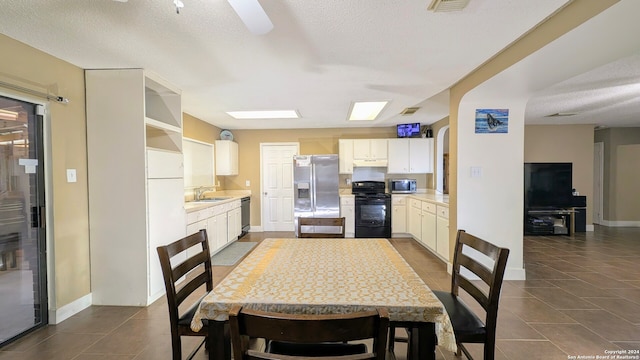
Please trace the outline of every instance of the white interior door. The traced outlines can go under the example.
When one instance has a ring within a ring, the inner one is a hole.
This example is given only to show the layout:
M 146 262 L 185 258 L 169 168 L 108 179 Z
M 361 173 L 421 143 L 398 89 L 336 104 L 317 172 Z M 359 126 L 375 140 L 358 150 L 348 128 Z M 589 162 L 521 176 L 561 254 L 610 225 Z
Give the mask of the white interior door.
M 261 144 L 261 166 L 262 222 L 264 231 L 294 231 L 294 219 L 293 206 L 294 202 L 293 183 L 293 156 L 299 153 L 299 143 L 271 143 L 269 144 Z

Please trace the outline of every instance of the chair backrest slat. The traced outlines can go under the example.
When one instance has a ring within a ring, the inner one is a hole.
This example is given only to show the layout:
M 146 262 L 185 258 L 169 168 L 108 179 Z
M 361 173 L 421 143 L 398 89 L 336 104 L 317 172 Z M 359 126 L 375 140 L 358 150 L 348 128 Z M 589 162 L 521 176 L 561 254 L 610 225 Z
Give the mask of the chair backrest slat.
M 468 269 L 470 271 L 480 278 L 483 282 L 489 286 L 491 286 L 493 282 L 494 275 L 491 269 L 489 269 L 474 259 L 473 259 L 465 254 L 460 254 L 458 263 L 459 267 Z
M 305 238 L 345 238 L 345 217 L 335 218 L 302 217 L 298 217 L 298 237 Z M 316 231 L 318 228 L 335 227 L 340 227 L 340 232 L 303 232 L 303 227 L 309 227 L 313 226 Z

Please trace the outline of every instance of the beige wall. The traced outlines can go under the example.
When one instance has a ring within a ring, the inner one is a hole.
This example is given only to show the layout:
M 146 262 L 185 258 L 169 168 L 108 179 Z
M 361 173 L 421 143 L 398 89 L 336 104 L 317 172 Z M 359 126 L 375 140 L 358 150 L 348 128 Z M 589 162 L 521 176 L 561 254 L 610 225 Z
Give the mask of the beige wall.
M 629 180 L 627 176 L 633 178 L 634 174 L 628 170 L 634 168 L 633 162 L 629 163 L 626 152 L 621 159 L 618 153 L 621 148 L 626 145 L 631 145 L 640 144 L 640 128 L 610 128 L 595 131 L 595 142 L 602 142 L 604 146 L 603 197 L 603 220 L 612 221 L 619 221 L 640 220 L 640 215 L 632 210 L 622 210 L 626 205 L 624 200 L 631 199 L 629 189 L 622 190 L 618 188 L 618 184 L 627 184 Z M 635 171 L 640 171 L 636 166 Z
M 51 164 L 46 164 L 50 180 L 47 190 L 51 201 L 48 206 L 48 242 L 50 246 L 48 252 L 49 268 L 54 270 L 49 275 L 49 284 L 55 284 L 53 291 L 55 297 L 49 300 L 52 309 L 57 309 L 90 293 L 90 275 L 89 252 L 86 132 L 84 73 L 81 69 L 0 34 L 0 48 L 2 52 L 0 59 L 0 80 L 9 83 L 41 92 L 49 92 L 67 97 L 70 101 L 67 105 L 49 101 L 49 114 L 45 125 L 50 131 L 50 148 L 45 149 L 46 154 L 51 160 Z M 77 183 L 66 183 L 66 168 L 77 169 Z M 19 98 L 28 99 L 28 95 L 0 88 L 4 94 L 12 94 Z M 32 101 L 45 101 L 33 97 Z
M 524 162 L 573 162 L 573 186 L 580 194 L 587 196 L 587 224 L 592 224 L 593 202 L 593 153 L 594 125 L 540 125 L 538 126 L 525 126 L 524 153 Z

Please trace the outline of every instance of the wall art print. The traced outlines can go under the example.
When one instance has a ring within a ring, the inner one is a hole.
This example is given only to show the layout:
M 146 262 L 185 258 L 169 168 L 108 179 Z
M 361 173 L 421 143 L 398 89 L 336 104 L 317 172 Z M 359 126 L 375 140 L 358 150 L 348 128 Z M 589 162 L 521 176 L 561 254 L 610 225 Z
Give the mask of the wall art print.
M 508 121 L 509 109 L 476 109 L 475 128 L 475 134 L 496 133 L 508 133 Z

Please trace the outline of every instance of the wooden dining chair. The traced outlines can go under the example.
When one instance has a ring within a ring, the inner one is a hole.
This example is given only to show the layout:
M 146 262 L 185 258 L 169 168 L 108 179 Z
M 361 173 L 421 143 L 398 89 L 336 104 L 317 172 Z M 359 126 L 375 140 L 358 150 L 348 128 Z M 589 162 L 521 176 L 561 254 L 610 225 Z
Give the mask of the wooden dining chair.
M 311 357 L 318 359 L 362 360 L 367 359 L 384 360 L 386 355 L 386 339 L 389 322 L 388 312 L 385 308 L 348 314 L 314 315 L 287 314 L 252 310 L 236 305 L 230 310 L 229 317 L 232 346 L 235 360 L 288 360 Z M 267 344 L 265 351 L 249 349 L 249 339 L 264 338 Z M 369 353 L 365 344 L 346 343 L 347 341 L 373 339 L 373 347 Z
M 484 343 L 484 360 L 492 360 L 495 356 L 495 347 L 496 327 L 500 294 L 505 270 L 510 249 L 499 247 L 468 233 L 458 229 L 454 255 L 451 291 L 434 291 L 434 293 L 443 304 L 451 320 L 458 348 L 457 356 L 462 351 L 469 359 L 473 359 L 462 343 Z M 476 315 L 473 310 L 460 299 L 459 294 L 460 288 L 469 294 L 485 311 L 484 320 Z M 465 249 L 467 247 L 481 253 L 493 263 L 489 267 L 469 256 Z M 471 280 L 462 273 L 463 267 L 481 280 Z
M 196 233 L 164 246 L 156 247 L 164 279 L 171 330 L 172 356 L 173 360 L 180 360 L 182 355 L 181 336 L 201 336 L 205 338 L 186 358 L 190 360 L 207 340 L 208 332 L 208 321 L 203 320 L 204 327 L 198 332 L 191 330 L 190 325 L 202 297 L 190 305 L 186 311 L 180 312 L 178 307 L 197 290 L 204 286 L 207 292 L 211 291 L 213 286 L 211 260 L 206 230 L 203 229 Z M 196 247 L 197 253 L 172 267 L 171 258 L 192 247 Z
M 345 238 L 345 217 L 335 218 L 302 217 L 298 217 L 298 225 L 297 229 L 298 237 L 303 238 Z M 339 232 L 334 232 L 328 231 L 331 228 L 339 228 Z M 309 226 L 314 228 L 314 232 L 306 232 Z M 320 229 L 325 229 L 325 232 L 316 231 Z
M 458 349 L 456 355 L 461 357 L 461 350 L 469 360 L 473 358 L 462 343 L 484 343 L 484 360 L 492 360 L 495 356 L 495 340 L 499 298 L 508 256 L 509 249 L 496 246 L 462 230 L 458 229 L 453 262 L 453 271 L 450 291 L 432 291 L 443 304 L 451 320 Z M 484 321 L 458 296 L 460 287 L 467 292 L 485 311 Z M 484 255 L 492 263 L 491 269 L 469 256 L 465 248 L 470 248 Z M 407 338 L 399 338 L 395 336 L 395 327 L 390 327 L 389 348 L 393 352 L 393 341 L 407 342 Z M 460 271 L 464 268 L 481 280 L 471 280 Z

